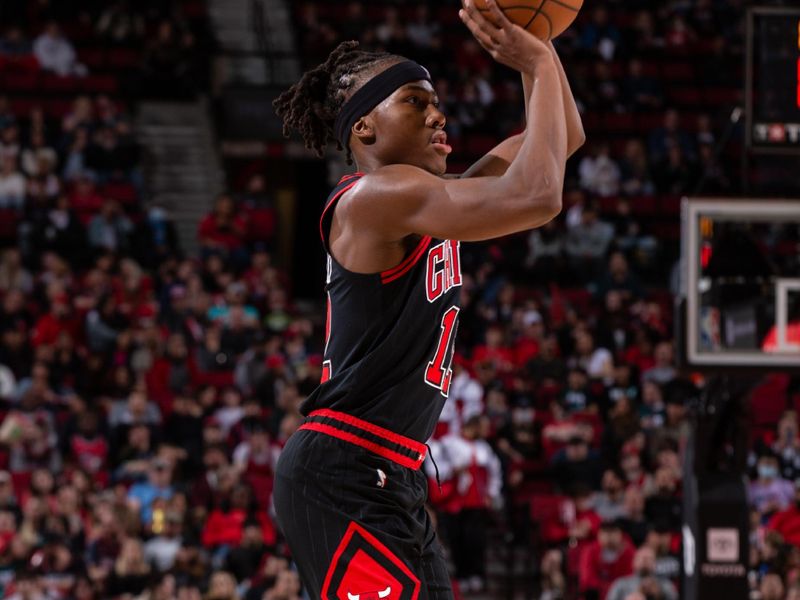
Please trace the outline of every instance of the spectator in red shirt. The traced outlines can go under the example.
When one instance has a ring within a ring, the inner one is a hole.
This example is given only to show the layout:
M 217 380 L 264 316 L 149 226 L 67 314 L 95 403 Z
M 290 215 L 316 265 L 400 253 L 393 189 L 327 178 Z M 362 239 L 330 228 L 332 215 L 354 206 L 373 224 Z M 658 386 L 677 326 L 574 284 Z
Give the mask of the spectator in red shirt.
M 800 478 L 794 480 L 795 492 L 794 503 L 787 508 L 774 514 L 767 523 L 767 529 L 778 531 L 786 542 L 794 546 L 800 546 Z
M 621 528 L 617 522 L 611 521 L 602 524 L 596 541 L 588 545 L 581 554 L 579 568 L 579 589 L 586 600 L 603 600 L 612 584 L 616 579 L 630 575 L 632 571 L 632 564 L 635 551 L 634 546 L 624 536 Z
M 35 324 L 30 343 L 35 347 L 55 344 L 61 334 L 66 333 L 76 339 L 82 324 L 75 315 L 69 297 L 66 293 L 58 294 L 52 299 L 50 312 L 43 315 Z
M 247 231 L 247 225 L 244 219 L 239 215 L 235 214 L 236 208 L 234 201 L 229 194 L 221 194 L 216 199 L 213 210 L 202 219 L 198 227 L 198 237 L 201 247 L 202 256 L 205 257 L 213 253 L 221 254 L 236 261 L 243 259 L 244 247 Z

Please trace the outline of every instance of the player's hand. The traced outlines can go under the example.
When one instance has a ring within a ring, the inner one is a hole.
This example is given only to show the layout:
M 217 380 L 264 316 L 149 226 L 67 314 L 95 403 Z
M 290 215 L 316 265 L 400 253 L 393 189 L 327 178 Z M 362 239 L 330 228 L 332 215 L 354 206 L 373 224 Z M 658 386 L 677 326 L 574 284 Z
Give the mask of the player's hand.
M 538 65 L 545 63 L 553 64 L 553 55 L 545 43 L 510 21 L 500 9 L 495 0 L 486 0 L 491 16 L 491 20 L 476 8 L 473 0 L 462 0 L 463 7 L 459 12 L 460 17 L 476 39 L 496 61 L 522 73 L 534 74 Z

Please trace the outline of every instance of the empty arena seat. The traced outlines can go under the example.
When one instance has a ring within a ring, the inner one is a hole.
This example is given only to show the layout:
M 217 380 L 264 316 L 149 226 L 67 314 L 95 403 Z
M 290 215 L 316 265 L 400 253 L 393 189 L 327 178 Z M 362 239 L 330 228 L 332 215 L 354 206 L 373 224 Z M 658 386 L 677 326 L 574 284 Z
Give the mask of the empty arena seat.
M 51 73 L 45 73 L 41 75 L 40 84 L 40 89 L 47 92 L 52 93 L 69 94 L 74 93 L 79 89 L 80 83 L 80 79 L 73 76 L 68 76 L 64 77 Z

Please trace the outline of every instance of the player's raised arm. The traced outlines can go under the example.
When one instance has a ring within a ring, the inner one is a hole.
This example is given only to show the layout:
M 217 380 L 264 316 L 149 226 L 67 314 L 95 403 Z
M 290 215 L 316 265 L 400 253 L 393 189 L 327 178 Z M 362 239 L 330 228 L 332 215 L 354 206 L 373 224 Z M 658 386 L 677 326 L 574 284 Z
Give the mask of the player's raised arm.
M 510 62 L 515 50 L 513 45 L 514 39 L 500 37 L 491 33 L 498 27 L 484 18 L 482 14 L 476 10 L 472 0 L 463 0 L 464 9 L 460 14 L 463 21 L 471 30 L 479 43 L 499 61 L 506 65 Z M 565 72 L 552 41 L 546 43 L 552 53 L 558 69 L 561 86 L 561 95 L 564 105 L 567 122 L 567 157 L 572 156 L 585 142 L 585 135 L 580 115 Z M 506 139 L 469 167 L 460 177 L 477 177 L 503 174 L 519 150 L 524 134 L 517 134 Z M 522 76 L 526 122 L 530 97 L 533 87 L 533 79 L 523 70 L 518 69 Z M 501 13 L 494 2 L 488 4 L 493 13 Z M 489 31 L 488 38 L 483 31 Z

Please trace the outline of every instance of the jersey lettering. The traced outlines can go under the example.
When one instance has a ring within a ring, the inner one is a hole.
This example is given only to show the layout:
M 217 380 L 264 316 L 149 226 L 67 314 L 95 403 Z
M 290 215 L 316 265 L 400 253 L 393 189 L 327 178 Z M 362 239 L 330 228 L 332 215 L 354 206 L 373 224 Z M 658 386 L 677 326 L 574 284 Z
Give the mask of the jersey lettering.
M 428 301 L 432 303 L 454 287 L 462 285 L 462 278 L 460 266 L 460 242 L 456 240 L 447 240 L 428 250 L 426 281 L 426 293 Z
M 452 375 L 452 367 L 453 350 L 458 314 L 460 309 L 456 306 L 452 306 L 443 314 L 441 325 L 441 333 L 433 359 L 428 364 L 425 374 L 425 382 L 441 391 L 443 396 L 448 397 Z M 447 366 L 444 365 L 447 358 Z

